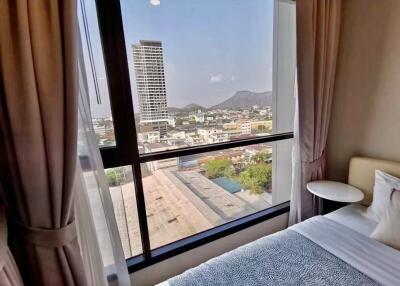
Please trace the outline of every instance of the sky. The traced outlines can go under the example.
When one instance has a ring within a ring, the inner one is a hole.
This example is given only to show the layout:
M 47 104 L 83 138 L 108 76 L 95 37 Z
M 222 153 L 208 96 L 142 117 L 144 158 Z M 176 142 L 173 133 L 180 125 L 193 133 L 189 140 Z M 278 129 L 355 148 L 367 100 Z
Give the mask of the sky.
M 125 38 L 133 98 L 134 108 L 138 108 L 132 50 L 132 45 L 140 40 L 155 40 L 162 41 L 168 106 L 181 107 L 193 103 L 208 107 L 219 103 L 232 96 L 236 91 L 247 90 L 258 92 L 272 90 L 273 1 L 274 0 L 120 0 L 124 27 Z M 97 105 L 90 66 L 86 64 L 93 117 L 109 116 L 110 112 L 106 78 L 99 34 L 97 24 L 94 0 L 84 0 L 87 16 L 102 104 Z M 84 52 L 87 60 L 87 49 L 84 44 Z

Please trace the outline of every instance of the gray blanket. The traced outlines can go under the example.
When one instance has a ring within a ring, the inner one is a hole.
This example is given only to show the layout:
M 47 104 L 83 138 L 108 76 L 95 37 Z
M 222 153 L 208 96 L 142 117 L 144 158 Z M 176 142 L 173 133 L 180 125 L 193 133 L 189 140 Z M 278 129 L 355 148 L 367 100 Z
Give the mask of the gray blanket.
M 211 260 L 168 280 L 168 286 L 196 286 L 227 285 L 231 286 L 244 285 L 248 286 L 263 285 L 354 285 L 379 285 L 360 272 L 305 237 L 292 230 L 285 230 L 270 236 L 262 238 Z

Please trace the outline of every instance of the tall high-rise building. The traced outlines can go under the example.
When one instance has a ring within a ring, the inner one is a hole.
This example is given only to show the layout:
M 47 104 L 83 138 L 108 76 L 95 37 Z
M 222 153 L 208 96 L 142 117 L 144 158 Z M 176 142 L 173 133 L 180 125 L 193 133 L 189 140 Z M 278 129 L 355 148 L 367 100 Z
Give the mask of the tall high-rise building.
M 146 41 L 142 40 L 137 44 L 132 45 L 133 51 L 134 65 L 136 77 L 136 83 L 139 102 L 140 116 L 140 131 L 159 131 L 161 137 L 165 136 L 167 132 L 168 116 L 168 111 L 166 93 L 162 44 L 160 41 Z

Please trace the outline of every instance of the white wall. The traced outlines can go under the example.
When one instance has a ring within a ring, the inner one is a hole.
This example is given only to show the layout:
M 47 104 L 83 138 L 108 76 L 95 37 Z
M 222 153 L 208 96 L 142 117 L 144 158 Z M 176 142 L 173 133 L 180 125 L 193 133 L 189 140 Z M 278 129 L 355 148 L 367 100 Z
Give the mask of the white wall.
M 198 265 L 208 260 L 213 257 L 217 256 L 233 249 L 239 246 L 255 240 L 264 236 L 281 230 L 287 228 L 288 214 L 284 214 L 236 233 L 217 240 L 158 263 L 146 268 L 133 273 L 131 276 L 132 285 L 137 286 L 141 286 L 154 285 L 168 279 L 169 278 L 179 274 L 188 269 Z
M 336 79 L 333 102 L 333 107 L 327 146 L 327 156 L 328 178 L 336 180 L 347 181 L 348 163 L 351 156 L 359 155 L 400 161 L 400 0 L 345 0 L 343 4 L 343 14 Z

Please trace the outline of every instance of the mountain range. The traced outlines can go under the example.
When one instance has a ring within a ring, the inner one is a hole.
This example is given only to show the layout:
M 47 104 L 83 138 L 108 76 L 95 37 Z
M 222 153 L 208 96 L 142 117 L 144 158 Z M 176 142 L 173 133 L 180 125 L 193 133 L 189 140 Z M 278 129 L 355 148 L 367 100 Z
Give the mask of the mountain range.
M 169 107 L 169 112 L 188 112 L 198 110 L 226 109 L 249 108 L 255 105 L 262 106 L 272 106 L 272 91 L 261 92 L 241 91 L 237 91 L 234 95 L 222 102 L 216 105 L 206 108 L 197 104 L 191 104 L 187 105 L 183 108 Z

